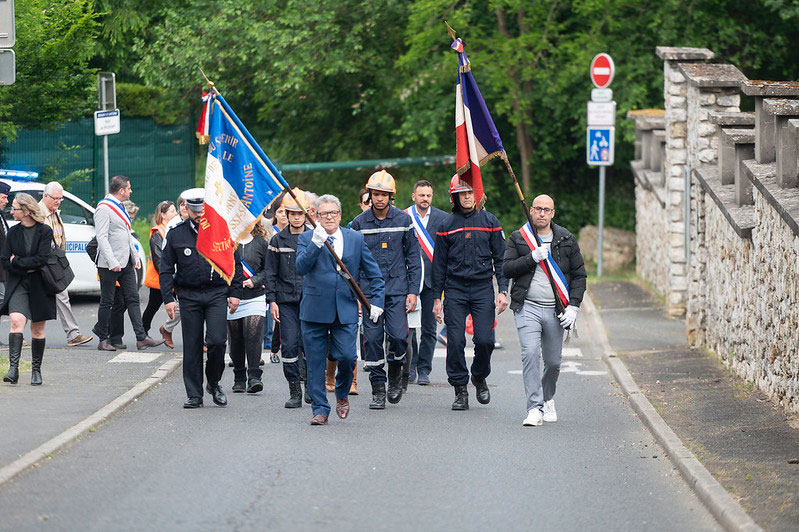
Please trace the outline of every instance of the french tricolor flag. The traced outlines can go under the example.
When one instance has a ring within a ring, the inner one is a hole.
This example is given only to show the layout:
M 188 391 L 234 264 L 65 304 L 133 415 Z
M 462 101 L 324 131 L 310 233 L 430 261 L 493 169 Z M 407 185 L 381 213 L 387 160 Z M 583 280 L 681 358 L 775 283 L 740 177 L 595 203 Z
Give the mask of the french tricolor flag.
M 457 174 L 473 188 L 476 202 L 480 205 L 484 200 L 484 196 L 480 166 L 491 158 L 504 153 L 504 148 L 496 127 L 478 88 L 470 69 L 470 63 L 466 55 L 463 42 L 459 37 L 450 45 L 458 54 L 459 64 L 456 94 L 455 126 L 456 138 L 456 160 Z
M 207 103 L 208 109 L 206 118 L 209 138 L 207 164 L 206 162 L 204 213 L 200 221 L 197 242 L 197 251 L 207 259 L 218 273 L 230 283 L 235 269 L 234 252 L 236 243 L 247 237 L 267 206 L 271 204 L 288 185 L 270 160 L 261 149 L 221 95 L 214 91 Z

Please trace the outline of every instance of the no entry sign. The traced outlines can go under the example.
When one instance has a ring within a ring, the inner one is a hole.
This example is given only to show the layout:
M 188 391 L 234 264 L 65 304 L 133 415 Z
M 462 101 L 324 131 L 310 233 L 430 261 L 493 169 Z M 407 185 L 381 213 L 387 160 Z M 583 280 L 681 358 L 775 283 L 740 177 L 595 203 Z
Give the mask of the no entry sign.
M 609 86 L 613 79 L 615 72 L 615 67 L 612 58 L 606 53 L 599 53 L 592 59 L 589 72 L 592 81 L 597 88 L 605 88 Z

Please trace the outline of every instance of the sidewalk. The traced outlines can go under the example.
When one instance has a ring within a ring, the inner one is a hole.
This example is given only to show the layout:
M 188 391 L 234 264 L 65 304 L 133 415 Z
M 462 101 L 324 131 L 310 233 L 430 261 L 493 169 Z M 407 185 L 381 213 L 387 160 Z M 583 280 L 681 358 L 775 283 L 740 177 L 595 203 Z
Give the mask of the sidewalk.
M 590 293 L 606 329 L 610 343 L 644 394 L 683 443 L 743 507 L 756 522 L 766 530 L 799 530 L 799 419 L 773 406 L 759 390 L 730 373 L 715 355 L 700 349 L 691 349 L 685 341 L 684 322 L 667 317 L 660 302 L 639 285 L 631 282 L 605 281 L 589 285 Z
M 145 382 L 165 363 L 175 358 L 176 354 L 162 346 L 143 352 L 131 351 L 103 352 L 95 349 L 96 341 L 85 346 L 68 348 L 56 347 L 46 349 L 42 366 L 43 386 L 35 387 L 30 386 L 30 348 L 23 348 L 19 384 L 0 383 L 0 462 L 0 470 L 105 407 L 140 383 Z M 0 375 L 5 375 L 8 368 L 8 348 L 0 350 Z

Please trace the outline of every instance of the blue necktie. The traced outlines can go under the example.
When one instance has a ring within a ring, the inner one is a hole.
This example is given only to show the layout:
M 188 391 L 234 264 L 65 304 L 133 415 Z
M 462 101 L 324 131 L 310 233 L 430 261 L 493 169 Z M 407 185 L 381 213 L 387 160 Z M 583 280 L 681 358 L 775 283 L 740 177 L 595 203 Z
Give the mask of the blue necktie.
M 334 238 L 332 235 L 327 237 L 327 240 L 330 244 L 332 247 L 334 244 Z

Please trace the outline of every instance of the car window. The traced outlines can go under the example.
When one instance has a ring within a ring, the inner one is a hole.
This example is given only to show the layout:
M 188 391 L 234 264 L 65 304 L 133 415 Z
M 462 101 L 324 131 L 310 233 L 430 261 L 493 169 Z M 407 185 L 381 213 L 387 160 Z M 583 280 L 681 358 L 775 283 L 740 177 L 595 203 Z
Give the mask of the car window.
M 93 223 L 87 211 L 81 205 L 66 197 L 64 197 L 61 203 L 60 208 L 62 221 L 66 224 L 82 224 L 84 225 Z
M 10 211 L 14 198 L 18 193 L 25 193 L 30 195 L 38 202 L 41 200 L 43 192 L 42 190 L 16 190 L 8 193 L 8 203 L 4 209 L 2 209 L 2 216 L 9 222 L 14 221 Z

